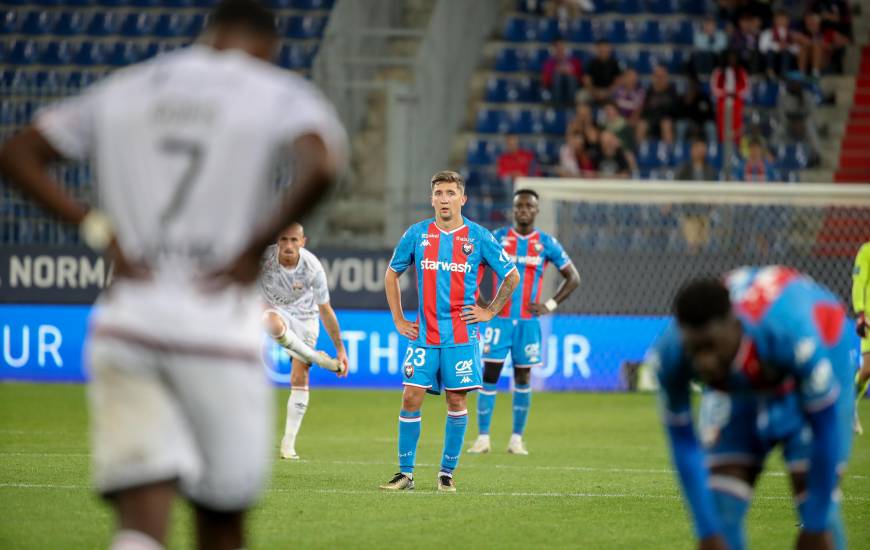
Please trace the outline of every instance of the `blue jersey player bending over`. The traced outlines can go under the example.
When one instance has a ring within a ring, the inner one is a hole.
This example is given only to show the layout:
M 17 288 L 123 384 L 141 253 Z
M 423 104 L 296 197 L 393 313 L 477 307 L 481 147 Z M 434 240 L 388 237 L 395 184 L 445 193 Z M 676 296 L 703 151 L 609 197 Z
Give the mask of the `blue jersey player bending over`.
M 657 370 L 663 399 L 663 414 L 679 479 L 692 516 L 701 548 L 744 549 L 743 519 L 751 501 L 754 485 L 769 451 L 779 443 L 788 468 L 801 524 L 797 548 L 845 548 L 845 539 L 840 515 L 838 483 L 850 450 L 854 400 L 851 389 L 857 365 L 844 305 L 834 294 L 806 276 L 783 266 L 742 268 L 728 274 L 724 279 L 697 279 L 682 287 L 673 304 L 677 323 L 667 329 L 648 356 L 649 364 Z M 701 445 L 697 441 L 690 410 L 690 381 L 699 380 L 706 385 L 699 418 Z
M 403 400 L 399 418 L 399 472 L 380 488 L 387 490 L 413 490 L 416 449 L 421 430 L 421 409 L 425 392 L 440 394 L 442 388 L 446 391 L 447 413 L 444 445 L 438 480 L 438 490 L 452 492 L 456 491 L 453 476 L 461 450 L 467 425 L 467 391 L 481 388 L 478 324 L 490 320 L 506 303 L 519 279 L 516 268 L 488 230 L 462 217 L 461 208 L 466 202 L 463 179 L 457 172 L 441 171 L 431 178 L 431 203 L 437 215 L 412 226 L 405 232 L 395 250 L 385 277 L 386 297 L 398 332 L 410 339 L 403 365 Z M 415 268 L 419 303 L 417 321 L 412 323 L 404 318 L 398 277 L 412 264 Z M 485 307 L 476 306 L 479 268 L 485 264 L 504 280 L 492 303 Z
M 467 452 L 474 453 L 485 453 L 491 450 L 489 431 L 496 398 L 496 386 L 504 363 L 509 353 L 513 363 L 514 386 L 513 391 L 513 429 L 507 452 L 520 455 L 528 454 L 522 439 L 531 403 L 531 391 L 530 380 L 531 368 L 542 365 L 542 335 L 538 316 L 551 313 L 579 286 L 580 278 L 577 270 L 556 238 L 536 229 L 534 225 L 539 209 L 537 192 L 521 188 L 514 193 L 513 204 L 514 226 L 497 229 L 494 236 L 518 267 L 520 281 L 511 298 L 495 319 L 489 322 L 484 332 L 483 373 L 483 387 L 478 396 L 478 438 Z M 556 266 L 563 278 L 553 297 L 542 303 L 543 277 L 549 263 Z

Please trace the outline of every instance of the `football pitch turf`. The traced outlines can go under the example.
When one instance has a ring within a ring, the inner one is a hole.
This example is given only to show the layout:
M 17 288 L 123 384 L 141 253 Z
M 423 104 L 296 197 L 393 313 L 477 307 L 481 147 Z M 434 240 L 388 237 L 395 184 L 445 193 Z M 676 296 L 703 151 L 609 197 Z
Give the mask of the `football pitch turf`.
M 445 419 L 444 398 L 426 397 L 414 492 L 385 495 L 376 488 L 396 471 L 396 438 L 400 391 L 334 391 L 314 389 L 297 445 L 302 461 L 276 461 L 270 487 L 249 519 L 249 548 L 443 548 L 452 546 L 475 548 L 520 548 L 557 547 L 673 549 L 694 547 L 688 522 L 670 466 L 653 395 L 621 394 L 534 393 L 526 441 L 530 456 L 513 456 L 504 452 L 510 431 L 510 394 L 499 393 L 493 425 L 493 452 L 479 457 L 463 453 L 456 476 L 458 494 L 439 494 L 434 489 Z M 0 384 L 0 548 L 105 548 L 110 537 L 111 519 L 108 508 L 90 491 L 87 418 L 83 385 Z M 791 548 L 797 530 L 788 485 L 778 458 L 770 459 L 748 519 L 750 548 Z M 845 520 L 851 548 L 870 548 L 870 435 L 857 438 L 843 487 Z M 180 503 L 173 512 L 169 548 L 192 548 L 190 511 Z M 276 437 L 280 435 L 288 392 L 276 391 Z M 473 396 L 465 449 L 476 434 Z M 860 411 L 870 424 L 870 401 L 865 400 Z

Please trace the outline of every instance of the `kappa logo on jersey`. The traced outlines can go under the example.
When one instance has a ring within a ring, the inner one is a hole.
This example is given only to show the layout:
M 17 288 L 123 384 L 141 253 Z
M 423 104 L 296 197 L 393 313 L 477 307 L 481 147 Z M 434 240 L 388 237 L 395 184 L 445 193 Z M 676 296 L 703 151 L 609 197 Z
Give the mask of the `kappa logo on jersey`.
M 427 259 L 423 259 L 420 263 L 421 270 L 437 270 L 461 273 L 467 273 L 471 271 L 472 267 L 469 263 L 461 263 L 441 261 L 436 261 Z
M 430 246 L 430 244 L 429 240 L 423 240 L 421 244 L 422 247 L 426 247 Z
M 455 364 L 455 374 L 460 375 L 473 374 L 473 360 L 466 360 L 464 361 L 460 361 Z
M 409 379 L 413 377 L 414 372 L 414 368 L 412 364 L 409 362 L 404 365 L 404 373 L 405 377 Z
M 470 242 L 466 242 L 462 244 L 462 251 L 466 256 L 471 255 L 474 249 L 474 245 Z

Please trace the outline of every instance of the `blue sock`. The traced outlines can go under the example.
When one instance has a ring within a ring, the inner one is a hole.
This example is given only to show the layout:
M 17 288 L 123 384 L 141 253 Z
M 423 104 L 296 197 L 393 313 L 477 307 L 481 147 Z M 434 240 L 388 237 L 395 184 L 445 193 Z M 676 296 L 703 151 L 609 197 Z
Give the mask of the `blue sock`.
M 743 521 L 749 506 L 749 501 L 726 492 L 714 488 L 712 492 L 715 504 L 723 530 L 723 534 L 730 550 L 744 550 L 746 547 L 745 535 L 743 527 Z
M 467 411 L 460 411 L 454 412 L 448 411 L 445 429 L 444 451 L 442 456 L 441 471 L 448 473 L 452 473 L 457 466 L 463 443 L 468 421 Z
M 530 384 L 515 384 L 513 394 L 513 434 L 523 435 L 526 424 L 529 411 L 531 396 L 531 389 Z
M 483 389 L 478 392 L 477 405 L 478 423 L 480 436 L 489 434 L 491 422 L 495 404 L 497 391 L 497 384 L 484 382 Z
M 401 473 L 413 473 L 415 462 L 416 451 L 421 431 L 421 411 L 412 412 L 401 410 L 399 417 L 399 435 L 398 442 L 399 464 Z
M 841 513 L 841 502 L 833 502 L 830 507 L 827 524 L 827 528 L 831 531 L 834 543 L 835 550 L 846 550 L 846 538 Z M 798 508 L 802 516 L 805 503 L 801 503 Z

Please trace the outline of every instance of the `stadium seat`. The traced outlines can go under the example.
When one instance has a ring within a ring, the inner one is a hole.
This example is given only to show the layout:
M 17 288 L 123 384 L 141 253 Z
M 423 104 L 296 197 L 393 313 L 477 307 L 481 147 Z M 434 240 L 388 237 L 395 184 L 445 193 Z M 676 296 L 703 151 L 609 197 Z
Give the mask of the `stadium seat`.
M 487 134 L 503 133 L 509 129 L 509 124 L 503 111 L 499 110 L 481 109 L 478 113 L 475 128 L 476 132 Z
M 805 146 L 801 144 L 789 144 L 785 145 L 780 145 L 777 149 L 777 160 L 781 168 L 786 171 L 800 170 L 807 168 L 809 161 L 808 153 Z
M 89 23 L 87 30 L 87 34 L 94 36 L 104 36 L 118 34 L 124 17 L 118 12 L 110 11 L 99 11 L 94 14 Z
M 677 45 L 692 45 L 694 41 L 694 27 L 692 21 L 688 20 L 684 20 L 667 26 L 668 34 L 668 41 Z
M 0 19 L 0 34 L 11 34 L 19 32 L 24 22 L 23 12 L 12 10 L 7 10 Z
M 153 34 L 162 37 L 176 37 L 187 36 L 191 23 L 191 19 L 189 15 L 178 13 L 162 13 L 153 29 Z
M 658 20 L 648 20 L 641 23 L 636 30 L 636 36 L 634 41 L 646 44 L 660 44 L 662 41 L 662 33 Z
M 707 6 L 708 2 L 705 0 L 679 0 L 677 3 L 679 12 L 689 15 L 699 16 L 707 14 Z
M 557 164 L 559 160 L 559 144 L 555 141 L 544 138 L 537 138 L 532 144 L 532 148 L 535 152 L 537 159 L 540 164 L 548 165 Z
M 679 12 L 679 6 L 676 6 L 674 0 L 646 0 L 646 11 L 658 15 L 671 15 Z
M 657 61 L 653 57 L 650 51 L 646 50 L 640 50 L 640 51 L 627 54 L 626 59 L 628 66 L 632 67 L 641 75 L 647 75 L 651 74 L 653 66 Z
M 667 50 L 667 53 L 671 55 L 669 59 L 666 63 L 668 70 L 671 74 L 681 74 L 685 73 L 687 63 L 684 50 L 680 49 Z M 686 81 L 681 81 L 679 82 L 683 83 Z
M 75 57 L 77 44 L 64 41 L 60 42 L 50 41 L 40 54 L 40 60 L 42 64 L 49 65 L 68 65 Z
M 595 36 L 593 29 L 592 21 L 588 18 L 584 18 L 579 20 L 572 20 L 568 25 L 566 32 L 566 37 L 570 42 L 587 44 L 595 42 Z
M 776 106 L 779 93 L 779 84 L 776 82 L 763 79 L 753 86 L 752 91 L 752 101 L 755 105 L 766 108 L 772 108 Z
M 540 18 L 535 28 L 534 36 L 529 36 L 527 40 L 536 40 L 536 41 L 549 43 L 561 37 L 562 34 L 560 30 L 558 20 L 554 18 Z
M 528 24 L 528 19 L 521 17 L 511 17 L 506 20 L 503 31 L 503 38 L 508 41 L 515 42 L 523 42 L 527 40 Z
M 501 72 L 515 72 L 519 70 L 519 61 L 516 48 L 503 48 L 496 54 L 495 70 Z
M 546 48 L 540 48 L 528 50 L 525 50 L 523 59 L 524 63 L 522 68 L 526 71 L 535 73 L 539 73 L 541 72 L 546 61 L 550 56 L 550 49 L 545 47 Z
M 492 166 L 496 161 L 498 151 L 497 147 L 494 143 L 487 140 L 475 140 L 469 142 L 466 161 L 471 166 Z
M 541 101 L 540 81 L 536 78 L 524 77 L 515 82 L 515 89 L 513 90 L 517 94 L 515 98 L 511 98 L 510 91 L 509 92 L 508 101 L 515 101 L 535 103 Z
M 154 31 L 158 21 L 158 17 L 154 13 L 148 12 L 138 12 L 140 13 L 131 12 L 126 17 L 121 26 L 120 32 L 123 36 L 132 37 L 146 36 L 151 35 Z
M 603 26 L 603 35 L 599 38 L 604 38 L 613 44 L 624 44 L 628 42 L 628 33 L 626 21 L 622 20 L 613 20 Z
M 90 16 L 81 11 L 76 10 L 72 11 L 65 11 L 60 14 L 57 24 L 54 29 L 54 34 L 62 36 L 73 36 L 85 33 L 90 21 Z
M 645 8 L 642 3 L 642 0 L 619 0 L 614 4 L 616 12 L 626 15 L 636 15 L 644 12 Z
M 491 77 L 487 80 L 484 97 L 485 101 L 498 103 L 507 101 L 507 94 L 508 84 L 506 80 L 495 77 Z
M 536 133 L 540 133 L 543 128 L 540 118 L 537 111 L 525 110 L 517 110 L 509 113 L 508 117 L 510 125 L 510 132 L 523 135 Z
M 290 7 L 294 9 L 303 10 L 327 10 L 331 9 L 334 3 L 334 0 L 290 0 Z
M 112 46 L 108 43 L 92 42 L 83 42 L 75 55 L 74 60 L 78 65 L 101 65 L 106 64 Z
M 567 115 L 565 111 L 554 109 L 546 109 L 543 114 L 542 119 L 543 129 L 546 134 L 548 134 L 564 136 L 567 126 Z
M 23 34 L 36 35 L 51 34 L 57 22 L 58 18 L 57 12 L 44 11 L 40 10 L 27 12 L 20 30 Z
M 30 40 L 17 40 L 13 42 L 8 55 L 8 59 L 10 64 L 25 65 L 34 63 L 37 61 L 39 53 L 38 48 L 36 43 Z
M 143 55 L 143 50 L 136 42 L 118 42 L 113 45 L 108 56 L 108 63 L 117 67 L 129 65 L 138 62 Z
M 326 23 L 326 18 L 307 16 L 292 16 L 287 19 L 284 27 L 284 31 L 288 37 L 296 39 L 302 39 L 319 38 Z

